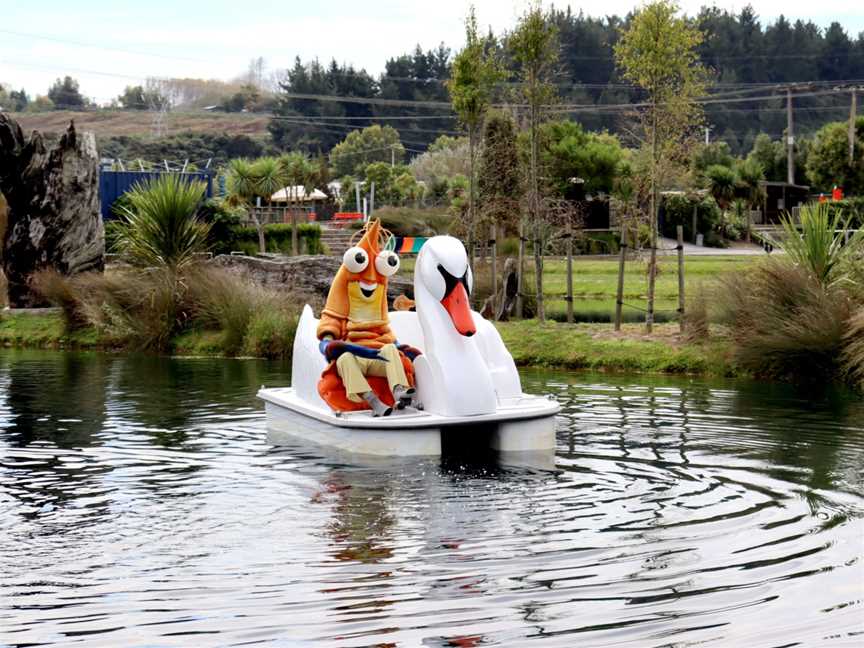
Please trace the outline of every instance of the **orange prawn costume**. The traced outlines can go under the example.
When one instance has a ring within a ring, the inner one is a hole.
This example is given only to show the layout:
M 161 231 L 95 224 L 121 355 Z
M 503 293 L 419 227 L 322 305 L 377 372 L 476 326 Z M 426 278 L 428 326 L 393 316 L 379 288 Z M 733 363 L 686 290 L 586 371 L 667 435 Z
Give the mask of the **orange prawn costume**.
M 384 249 L 389 232 L 382 230 L 379 219 L 368 223 L 359 241 L 347 250 L 329 291 L 317 330 L 322 350 L 329 362 L 318 383 L 318 391 L 324 401 L 336 412 L 370 409 L 362 394 L 371 391 L 384 403 L 391 407 L 394 403 L 393 388 L 397 385 L 414 388 L 414 375 L 412 361 L 395 346 L 396 339 L 389 326 L 387 295 L 388 278 L 398 270 L 399 260 L 395 253 Z

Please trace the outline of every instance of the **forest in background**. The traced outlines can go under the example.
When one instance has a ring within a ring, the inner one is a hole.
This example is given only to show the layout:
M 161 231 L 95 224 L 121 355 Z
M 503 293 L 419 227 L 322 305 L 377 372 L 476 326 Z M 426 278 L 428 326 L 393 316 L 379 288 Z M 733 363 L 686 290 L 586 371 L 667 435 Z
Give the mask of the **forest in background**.
M 164 80 L 126 89 L 109 109 L 156 113 L 168 110 L 188 116 L 189 130 L 206 134 L 188 143 L 174 131 L 168 139 L 156 119 L 141 124 L 140 132 L 104 135 L 93 125 L 107 155 L 127 159 L 155 157 L 226 160 L 242 149 L 253 155 L 268 151 L 301 149 L 313 155 L 328 152 L 351 131 L 378 122 L 395 127 L 409 158 L 423 152 L 441 135 L 458 135 L 459 125 L 451 110 L 446 84 L 451 72 L 452 50 L 444 43 L 434 49 L 413 51 L 387 60 L 384 72 L 377 77 L 348 63 L 296 60 L 293 66 L 266 79 L 263 59 L 254 59 L 247 73 L 229 82 L 194 79 Z M 764 24 L 751 6 L 736 13 L 707 6 L 691 19 L 706 36 L 698 49 L 702 61 L 713 73 L 712 102 L 704 106 L 711 139 L 727 142 L 733 154 L 747 154 L 761 132 L 778 141 L 786 128 L 785 87 L 796 83 L 794 106 L 797 135 L 811 134 L 827 122 L 848 118 L 850 93 L 836 90 L 864 78 L 864 33 L 851 37 L 837 21 L 824 30 L 808 20 L 791 22 L 782 16 Z M 562 107 L 560 116 L 575 119 L 589 131 L 608 130 L 629 147 L 637 144 L 631 134 L 632 115 L 624 105 L 642 100 L 640 92 L 617 76 L 612 49 L 632 16 L 596 18 L 567 9 L 550 11 L 559 33 L 560 53 L 554 81 Z M 0 90 L 0 106 L 16 112 L 58 109 L 84 111 L 97 109 L 69 77 L 54 85 L 44 97 L 29 98 L 24 91 Z M 199 128 L 194 125 L 195 113 L 203 118 L 216 112 L 269 116 L 266 134 L 260 120 L 255 120 L 257 144 L 218 136 L 219 119 Z M 507 58 L 507 33 L 489 41 L 489 47 L 496 47 L 512 78 L 498 84 L 496 102 L 510 103 L 516 83 L 515 65 Z

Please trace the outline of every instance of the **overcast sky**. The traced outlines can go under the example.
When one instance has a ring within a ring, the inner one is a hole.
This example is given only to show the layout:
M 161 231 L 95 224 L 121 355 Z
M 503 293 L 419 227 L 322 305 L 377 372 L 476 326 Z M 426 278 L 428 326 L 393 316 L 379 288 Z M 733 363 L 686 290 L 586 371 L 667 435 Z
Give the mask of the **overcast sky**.
M 151 0 L 144 2 L 80 0 L 4 0 L 0 30 L 0 83 L 26 89 L 31 96 L 44 93 L 55 78 L 68 74 L 80 80 L 82 93 L 103 104 L 120 94 L 125 86 L 141 83 L 149 76 L 232 79 L 244 71 L 253 57 L 264 56 L 270 71 L 288 67 L 295 58 L 346 61 L 377 75 L 388 58 L 412 50 L 418 42 L 426 50 L 443 42 L 455 50 L 464 42 L 463 21 L 471 2 L 467 0 L 374 0 L 366 3 L 358 0 L 256 0 L 246 3 L 233 1 Z M 761 0 L 752 3 L 762 22 L 771 22 L 782 13 L 792 19 L 807 18 L 822 26 L 838 20 L 853 38 L 864 29 L 864 3 L 854 0 L 823 0 L 816 2 Z M 473 0 L 480 24 L 498 33 L 513 26 L 528 4 L 522 0 Z M 625 14 L 638 4 L 621 0 L 589 0 L 571 4 L 574 12 L 581 10 L 590 15 Z M 684 0 L 680 4 L 687 13 L 694 14 L 706 2 Z M 748 2 L 716 2 L 718 6 L 737 11 Z

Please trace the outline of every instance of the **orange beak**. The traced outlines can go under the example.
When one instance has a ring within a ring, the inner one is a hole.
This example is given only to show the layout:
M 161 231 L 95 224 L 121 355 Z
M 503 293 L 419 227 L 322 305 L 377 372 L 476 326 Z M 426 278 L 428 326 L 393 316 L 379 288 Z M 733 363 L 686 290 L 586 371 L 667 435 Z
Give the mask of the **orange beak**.
M 469 297 L 463 284 L 460 282 L 440 301 L 449 315 L 457 331 L 462 335 L 469 337 L 473 336 L 476 332 L 476 328 L 470 310 Z

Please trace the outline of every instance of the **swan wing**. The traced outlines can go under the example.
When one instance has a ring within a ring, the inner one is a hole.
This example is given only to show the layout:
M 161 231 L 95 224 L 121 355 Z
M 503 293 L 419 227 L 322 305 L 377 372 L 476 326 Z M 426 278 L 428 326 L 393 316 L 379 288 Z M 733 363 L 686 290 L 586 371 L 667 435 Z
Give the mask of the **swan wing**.
M 327 366 L 327 362 L 319 350 L 319 343 L 316 332 L 319 320 L 314 315 L 311 307 L 307 304 L 303 309 L 296 330 L 293 348 L 292 369 L 292 386 L 299 397 L 310 404 L 329 410 L 317 391 L 317 385 L 322 373 Z
M 475 339 L 493 382 L 498 400 L 522 396 L 521 382 L 515 363 L 495 326 L 486 320 L 479 312 L 471 311 L 477 330 Z

